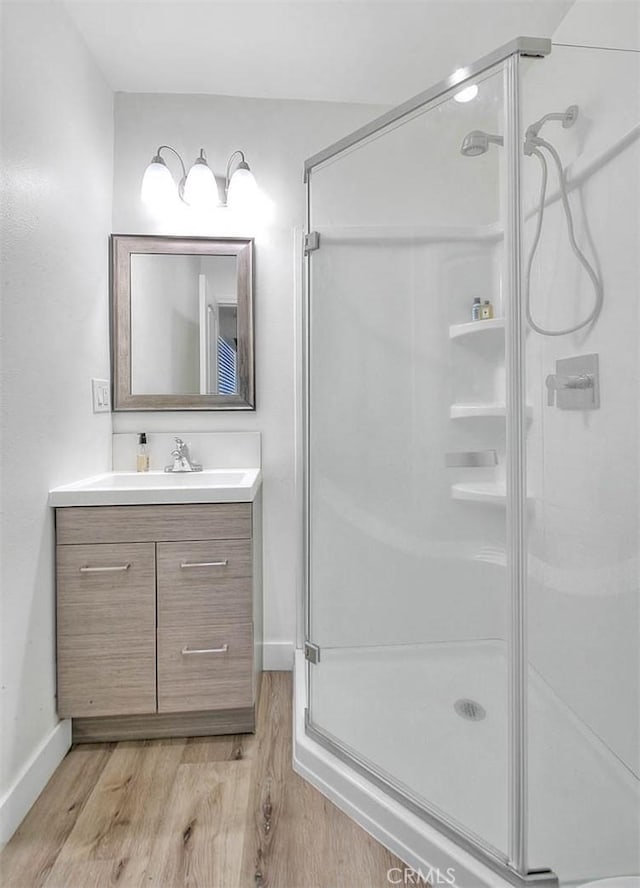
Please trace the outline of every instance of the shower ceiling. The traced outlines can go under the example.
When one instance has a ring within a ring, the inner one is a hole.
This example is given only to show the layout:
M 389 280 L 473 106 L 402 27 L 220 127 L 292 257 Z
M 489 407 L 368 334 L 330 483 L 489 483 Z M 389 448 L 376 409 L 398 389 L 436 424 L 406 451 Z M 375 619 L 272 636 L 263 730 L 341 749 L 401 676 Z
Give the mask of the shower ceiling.
M 236 96 L 395 104 L 444 77 L 467 60 L 477 58 L 519 35 L 550 36 L 573 4 L 573 0 L 428 0 L 420 2 L 359 2 L 323 0 L 300 0 L 296 2 L 216 2 L 189 0 L 185 2 L 133 0 L 64 0 L 65 5 L 113 89 L 128 92 L 203 93 Z

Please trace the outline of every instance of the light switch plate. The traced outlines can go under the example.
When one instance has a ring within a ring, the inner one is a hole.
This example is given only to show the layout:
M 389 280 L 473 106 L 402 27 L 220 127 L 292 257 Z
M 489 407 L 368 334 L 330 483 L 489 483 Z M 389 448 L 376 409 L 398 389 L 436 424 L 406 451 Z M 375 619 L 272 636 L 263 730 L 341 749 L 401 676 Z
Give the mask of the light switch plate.
M 106 380 L 91 378 L 92 392 L 93 413 L 110 412 L 111 408 L 110 399 L 110 382 Z

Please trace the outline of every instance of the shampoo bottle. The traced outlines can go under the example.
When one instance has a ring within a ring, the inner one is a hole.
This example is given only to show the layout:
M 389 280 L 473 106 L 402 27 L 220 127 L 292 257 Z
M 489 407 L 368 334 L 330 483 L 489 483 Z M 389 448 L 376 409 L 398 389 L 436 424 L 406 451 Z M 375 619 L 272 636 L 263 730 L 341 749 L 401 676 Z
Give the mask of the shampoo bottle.
M 480 319 L 484 320 L 493 318 L 493 306 L 489 300 L 485 300 L 481 308 Z
M 146 433 L 140 433 L 138 439 L 138 447 L 136 465 L 137 472 L 145 472 L 149 471 L 150 461 L 148 452 L 147 439 Z
M 476 321 L 480 319 L 481 315 L 481 302 L 480 297 L 476 297 L 473 302 L 472 311 L 472 321 Z

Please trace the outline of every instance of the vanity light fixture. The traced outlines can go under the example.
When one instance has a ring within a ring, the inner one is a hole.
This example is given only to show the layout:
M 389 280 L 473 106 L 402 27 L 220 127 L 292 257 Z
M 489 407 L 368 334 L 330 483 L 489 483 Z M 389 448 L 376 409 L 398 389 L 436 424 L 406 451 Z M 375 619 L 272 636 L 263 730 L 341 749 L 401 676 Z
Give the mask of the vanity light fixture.
M 165 206 L 176 195 L 176 183 L 162 155 L 162 151 L 171 151 L 179 160 L 182 175 L 177 185 L 177 194 L 182 201 L 189 206 L 202 210 L 222 206 L 234 209 L 248 209 L 257 197 L 258 189 L 256 181 L 250 169 L 243 152 L 239 150 L 233 152 L 227 164 L 225 182 L 225 201 L 221 204 L 216 178 L 208 164 L 204 148 L 200 153 L 187 173 L 186 168 L 181 156 L 172 146 L 162 145 L 157 150 L 144 174 L 141 189 L 141 200 L 151 206 Z

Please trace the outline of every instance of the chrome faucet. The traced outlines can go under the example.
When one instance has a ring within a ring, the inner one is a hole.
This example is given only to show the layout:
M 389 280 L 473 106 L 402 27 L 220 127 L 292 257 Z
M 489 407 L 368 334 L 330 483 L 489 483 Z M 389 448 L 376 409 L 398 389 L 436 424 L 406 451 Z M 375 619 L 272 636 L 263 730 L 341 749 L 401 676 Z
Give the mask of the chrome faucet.
M 177 437 L 175 439 L 176 448 L 170 453 L 173 461 L 170 465 L 165 466 L 164 472 L 173 473 L 201 472 L 203 468 L 201 464 L 193 463 L 190 456 L 188 446 L 181 438 Z

